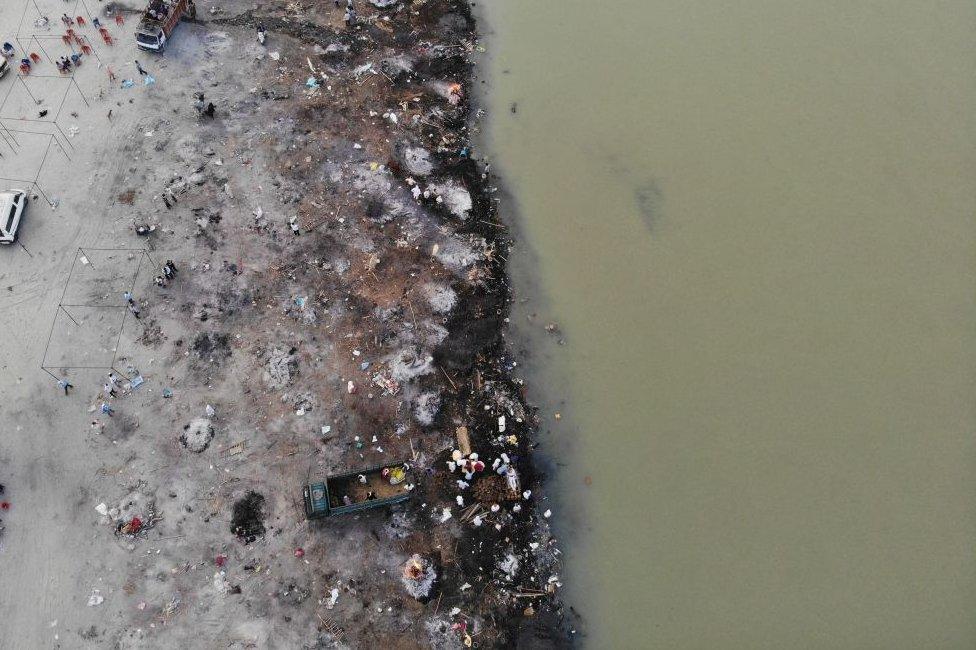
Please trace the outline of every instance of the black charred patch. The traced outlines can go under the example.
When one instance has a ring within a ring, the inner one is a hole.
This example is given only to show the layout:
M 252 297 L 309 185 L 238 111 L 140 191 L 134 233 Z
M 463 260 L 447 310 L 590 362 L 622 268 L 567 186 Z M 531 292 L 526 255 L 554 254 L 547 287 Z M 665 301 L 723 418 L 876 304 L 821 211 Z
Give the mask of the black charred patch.
M 265 532 L 264 519 L 264 509 L 265 499 L 263 495 L 254 491 L 250 491 L 234 504 L 230 531 L 246 544 L 253 542 Z
M 224 333 L 214 332 L 205 332 L 197 335 L 193 341 L 192 348 L 201 360 L 219 362 L 224 360 L 230 356 L 231 352 L 228 335 Z

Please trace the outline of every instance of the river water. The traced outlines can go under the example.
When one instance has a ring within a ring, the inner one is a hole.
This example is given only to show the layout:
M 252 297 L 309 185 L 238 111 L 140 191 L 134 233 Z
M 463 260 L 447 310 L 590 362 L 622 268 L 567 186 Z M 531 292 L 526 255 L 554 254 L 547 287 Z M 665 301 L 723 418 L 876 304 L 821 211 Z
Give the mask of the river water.
M 584 616 L 587 646 L 598 648 L 976 648 L 976 408 L 976 247 L 976 4 L 967 1 L 918 2 L 634 0 L 491 0 L 485 19 L 489 150 L 515 200 L 505 204 L 520 232 L 512 266 L 520 302 L 512 318 L 528 349 L 528 379 L 544 419 L 542 450 L 555 469 L 551 491 L 566 558 L 567 597 Z M 561 326 L 556 336 L 541 332 L 549 320 Z

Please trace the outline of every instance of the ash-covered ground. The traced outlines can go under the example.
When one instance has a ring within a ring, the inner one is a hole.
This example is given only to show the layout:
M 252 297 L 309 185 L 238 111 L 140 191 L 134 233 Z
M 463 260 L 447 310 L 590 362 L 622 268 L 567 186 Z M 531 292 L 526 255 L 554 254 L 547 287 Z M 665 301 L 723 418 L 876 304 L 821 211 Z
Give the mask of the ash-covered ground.
M 534 414 L 525 404 L 502 338 L 509 304 L 504 262 L 510 242 L 493 206 L 490 172 L 472 149 L 470 83 L 477 36 L 468 5 L 461 0 L 356 0 L 350 21 L 344 1 L 270 2 L 198 2 L 198 20 L 179 25 L 163 57 L 136 51 L 131 33 L 137 17 L 124 3 L 98 7 L 117 38 L 78 70 L 77 80 L 90 101 L 57 118 L 72 140 L 71 159 L 45 161 L 45 195 L 58 195 L 55 208 L 34 199 L 21 237 L 25 254 L 9 248 L 0 266 L 5 325 L 23 333 L 3 363 L 8 404 L 0 461 L 11 504 L 0 552 L 2 647 L 558 647 L 568 642 L 559 599 L 559 555 L 530 460 Z M 302 486 L 328 475 L 398 461 L 409 462 L 415 478 L 411 499 L 403 504 L 309 523 L 302 507 Z M 106 357 L 120 380 L 114 397 L 104 392 Z M 173 260 L 176 276 L 157 284 L 164 261 Z M 54 377 L 67 377 L 74 387 L 63 396 Z M 154 80 L 148 86 L 131 61 L 136 58 Z M 140 316 L 125 306 L 124 290 L 130 290 Z M 104 11 L 122 12 L 127 23 L 117 26 Z M 267 28 L 266 44 L 257 43 L 256 26 Z M 64 3 L 48 2 L 54 21 Z

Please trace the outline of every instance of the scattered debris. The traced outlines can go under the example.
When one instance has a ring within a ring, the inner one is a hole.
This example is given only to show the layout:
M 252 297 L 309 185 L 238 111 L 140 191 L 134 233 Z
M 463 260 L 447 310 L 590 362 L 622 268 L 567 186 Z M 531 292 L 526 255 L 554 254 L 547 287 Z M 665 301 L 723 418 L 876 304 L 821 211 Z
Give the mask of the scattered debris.
M 330 610 L 334 608 L 338 601 L 339 595 L 339 591 L 336 587 L 330 590 L 330 596 L 326 603 L 326 608 Z
M 511 300 L 505 276 L 509 231 L 499 220 L 492 169 L 471 147 L 479 116 L 469 100 L 478 43 L 468 5 L 447 0 L 354 2 L 356 14 L 345 24 L 342 3 L 241 3 L 236 0 L 208 5 L 207 26 L 196 25 L 197 54 L 154 59 L 153 81 L 113 80 L 104 95 L 92 94 L 115 113 L 94 124 L 80 106 L 68 131 L 83 169 L 91 149 L 118 168 L 92 169 L 92 188 L 112 187 L 104 201 L 111 218 L 91 226 L 111 240 L 151 249 L 154 268 L 143 267 L 133 289 L 144 317 L 126 319 L 126 335 L 97 346 L 119 354 L 125 377 L 108 413 L 92 410 L 90 444 L 101 465 L 88 496 L 99 520 L 95 541 L 106 539 L 123 570 L 97 576 L 103 592 L 115 596 L 94 644 L 133 647 L 178 645 L 182 620 L 231 620 L 224 645 L 252 647 L 384 643 L 412 630 L 418 645 L 514 647 L 529 597 L 534 624 L 559 617 L 556 549 L 530 460 L 535 414 L 526 406 L 501 334 Z M 380 465 L 390 471 L 334 496 L 381 502 L 396 489 L 415 498 L 369 511 L 357 509 L 341 522 L 306 521 L 301 483 Z M 106 264 L 104 252 L 86 249 L 77 268 L 99 281 L 80 288 L 91 300 L 125 285 L 104 273 L 138 265 L 120 252 Z M 202 119 L 194 108 L 193 93 L 205 91 L 218 119 Z M 259 24 L 277 49 L 269 52 L 253 39 Z M 108 129 L 112 149 L 87 141 Z M 388 462 L 406 458 L 414 472 L 396 471 Z M 168 255 L 181 270 L 161 274 Z M 265 609 L 285 622 L 269 627 Z M 184 426 L 174 445 L 173 421 Z

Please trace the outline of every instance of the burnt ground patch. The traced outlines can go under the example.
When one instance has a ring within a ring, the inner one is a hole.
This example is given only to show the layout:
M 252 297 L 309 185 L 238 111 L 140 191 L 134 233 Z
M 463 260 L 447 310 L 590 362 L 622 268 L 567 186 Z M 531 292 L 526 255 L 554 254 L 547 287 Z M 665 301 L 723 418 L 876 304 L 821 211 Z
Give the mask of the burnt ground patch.
M 244 543 L 249 544 L 265 533 L 264 518 L 265 497 L 261 494 L 250 490 L 246 495 L 234 503 L 231 524 L 231 532 Z

